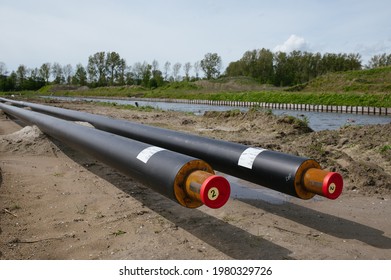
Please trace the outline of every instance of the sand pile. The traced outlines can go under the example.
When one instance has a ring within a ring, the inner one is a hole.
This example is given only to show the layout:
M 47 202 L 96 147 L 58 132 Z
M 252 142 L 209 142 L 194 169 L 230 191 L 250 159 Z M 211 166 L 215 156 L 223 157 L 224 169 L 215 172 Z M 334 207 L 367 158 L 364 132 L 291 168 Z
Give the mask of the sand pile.
M 53 154 L 53 150 L 57 148 L 38 127 L 34 125 L 35 126 L 27 126 L 13 133 L 5 135 L 0 135 L 0 151 L 4 153 L 11 152 L 16 152 L 19 154 L 25 154 L 25 153 L 38 155 Z

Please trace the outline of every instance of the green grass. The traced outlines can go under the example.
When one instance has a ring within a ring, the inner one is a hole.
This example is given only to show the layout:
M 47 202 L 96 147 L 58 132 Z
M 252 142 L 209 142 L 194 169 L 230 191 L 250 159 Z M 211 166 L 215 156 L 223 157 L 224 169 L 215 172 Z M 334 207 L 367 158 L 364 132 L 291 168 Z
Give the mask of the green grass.
M 111 233 L 111 234 L 115 236 L 119 236 L 125 234 L 126 234 L 126 232 L 122 230 L 118 230 L 118 231 Z
M 113 97 L 128 98 L 132 97 L 147 98 L 197 99 L 231 101 L 250 101 L 257 102 L 330 105 L 362 106 L 385 107 L 391 107 L 391 67 L 384 67 L 375 69 L 343 72 L 327 74 L 317 78 L 306 84 L 288 88 L 279 88 L 268 85 L 260 85 L 256 80 L 246 77 L 224 77 L 220 79 L 211 81 L 201 80 L 194 82 L 174 82 L 152 90 L 137 86 L 104 87 L 91 89 L 77 90 L 73 88 L 66 90 L 67 86 L 46 86 L 36 92 L 0 93 L 0 95 L 8 95 L 12 94 L 30 97 L 40 95 L 75 96 L 94 97 Z
M 322 93 L 314 92 L 294 92 L 272 91 L 256 92 L 235 92 L 205 93 L 201 94 L 193 93 L 167 93 L 163 94 L 151 92 L 145 93 L 143 97 L 158 98 L 198 99 L 233 101 L 247 101 L 258 102 L 281 103 L 306 104 L 339 105 L 358 106 L 391 107 L 391 94 L 372 93 L 348 93 L 326 92 Z
M 347 92 L 343 93 L 337 92 L 298 92 L 276 91 L 261 91 L 239 92 L 202 92 L 195 90 L 188 91 L 186 90 L 173 90 L 172 88 L 164 90 L 142 90 L 136 93 L 128 92 L 116 88 L 102 89 L 93 89 L 80 92 L 56 92 L 56 96 L 112 97 L 117 97 L 161 98 L 186 99 L 222 100 L 223 101 L 247 101 L 258 102 L 281 103 L 304 104 L 338 105 L 357 106 L 391 107 L 391 93 L 367 93 Z M 37 97 L 37 95 L 46 95 L 38 92 L 22 92 L 21 95 L 25 97 Z M 128 105 L 120 105 L 111 105 L 125 108 Z
M 19 91 L 17 92 L 0 92 L 0 96 L 1 96 L 6 98 L 12 96 L 12 95 L 17 96 L 29 97 L 32 96 L 37 96 L 38 92 L 34 91 Z
M 336 92 L 345 93 L 349 92 L 370 93 L 390 93 L 391 89 L 391 67 L 382 67 L 380 68 L 341 72 L 327 74 L 314 79 L 304 86 L 304 91 L 315 92 Z
M 384 145 L 384 146 L 380 148 L 380 153 L 385 153 L 389 151 L 391 151 L 391 145 Z
M 132 110 L 149 112 L 154 111 L 156 111 L 159 110 L 154 107 L 147 105 L 149 106 L 139 106 L 139 107 L 129 104 L 119 104 L 115 102 L 92 102 L 92 104 L 96 104 L 100 106 L 111 107 L 115 107 L 119 109 L 123 109 Z

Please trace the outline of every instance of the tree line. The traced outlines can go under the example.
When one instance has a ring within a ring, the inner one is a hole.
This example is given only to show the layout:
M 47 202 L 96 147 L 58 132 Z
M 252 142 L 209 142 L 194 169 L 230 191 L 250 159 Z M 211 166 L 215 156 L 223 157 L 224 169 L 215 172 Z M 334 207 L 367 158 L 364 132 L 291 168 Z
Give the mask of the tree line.
M 390 66 L 391 66 L 391 54 L 382 53 L 384 54 L 375 55 L 370 59 L 367 66 L 366 67 L 370 69 L 375 68 Z
M 46 85 L 51 84 L 62 84 L 95 87 L 133 85 L 140 85 L 147 88 L 155 88 L 171 82 L 186 80 L 199 80 L 201 70 L 207 79 L 210 79 L 219 77 L 222 65 L 221 57 L 215 53 L 207 53 L 203 59 L 194 63 L 188 62 L 183 64 L 178 62 L 173 64 L 167 61 L 161 70 L 158 60 L 153 60 L 151 64 L 145 62 L 136 62 L 131 66 L 127 64 L 125 59 L 120 56 L 117 52 L 106 52 L 102 51 L 89 56 L 87 65 L 77 64 L 74 69 L 70 64 L 62 66 L 58 63 L 43 63 L 40 68 L 29 69 L 24 65 L 19 65 L 16 71 L 12 71 L 8 76 L 5 63 L 0 62 L 0 91 L 31 90 L 37 90 Z M 191 69 L 195 76 L 190 75 Z
M 307 82 L 312 79 L 329 72 L 353 70 L 358 70 L 362 69 L 360 54 L 338 54 L 328 53 L 324 54 L 298 51 L 293 51 L 289 53 L 281 52 L 274 53 L 264 48 L 259 50 L 247 51 L 240 60 L 230 63 L 226 70 L 226 76 L 247 76 L 255 78 L 264 84 L 272 84 L 276 86 L 291 86 Z
M 167 61 L 161 67 L 156 59 L 152 63 L 142 62 L 137 62 L 132 65 L 128 65 L 125 59 L 115 52 L 106 52 L 102 51 L 89 56 L 87 65 L 77 64 L 75 68 L 69 64 L 63 66 L 58 63 L 44 63 L 38 68 L 31 69 L 22 64 L 9 74 L 4 63 L 0 61 L 0 91 L 37 90 L 48 84 L 62 84 L 95 87 L 110 86 L 139 85 L 148 88 L 156 88 L 172 82 L 181 81 L 193 81 L 201 78 L 212 79 L 220 77 L 222 65 L 221 57 L 216 53 L 207 53 L 202 60 L 193 63 L 187 62 L 183 64 L 178 62 L 173 64 Z M 276 86 L 291 86 L 307 82 L 320 75 L 331 72 L 363 69 L 360 54 L 328 53 L 324 54 L 298 51 L 293 51 L 289 53 L 281 52 L 274 53 L 267 49 L 263 48 L 258 50 L 246 51 L 240 60 L 229 63 L 223 74 L 225 76 L 246 76 L 254 78 L 263 84 L 272 84 Z M 372 56 L 365 68 L 375 68 L 391 65 L 391 55 L 384 54 Z M 204 76 L 200 77 L 202 72 Z

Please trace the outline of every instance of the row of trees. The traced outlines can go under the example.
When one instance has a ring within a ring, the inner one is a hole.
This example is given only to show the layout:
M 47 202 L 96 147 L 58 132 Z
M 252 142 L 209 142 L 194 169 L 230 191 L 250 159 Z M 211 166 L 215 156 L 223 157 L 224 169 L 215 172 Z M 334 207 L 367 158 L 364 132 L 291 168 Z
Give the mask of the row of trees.
M 58 63 L 44 63 L 40 68 L 30 69 L 23 65 L 20 66 L 8 76 L 7 75 L 5 64 L 0 62 L 0 91 L 27 90 L 36 90 L 49 83 L 58 84 L 69 84 L 94 87 L 111 86 L 134 85 L 140 85 L 150 88 L 155 88 L 170 82 L 184 80 L 199 79 L 201 69 L 207 79 L 217 78 L 220 74 L 222 64 L 221 57 L 214 53 L 209 53 L 200 61 L 198 61 L 193 64 L 189 62 L 182 64 L 178 62 L 173 64 L 167 61 L 161 71 L 158 61 L 155 60 L 150 64 L 146 62 L 139 62 L 135 63 L 131 66 L 127 65 L 125 59 L 115 52 L 98 52 L 88 57 L 88 63 L 86 67 L 81 64 L 77 64 L 75 69 L 69 64 L 62 66 Z M 195 73 L 195 77 L 190 75 L 191 69 Z M 184 72 L 184 76 L 180 75 Z
M 361 56 L 358 54 L 337 54 L 327 53 L 323 55 L 319 53 L 315 53 L 296 51 L 290 53 L 280 52 L 274 53 L 265 48 L 259 50 L 247 51 L 240 60 L 230 63 L 226 70 L 226 76 L 249 76 L 258 80 L 262 83 L 273 84 L 277 86 L 290 86 L 306 82 L 318 76 L 329 72 L 353 70 L 358 70 L 362 68 L 361 61 Z
M 24 65 L 20 65 L 17 70 L 12 72 L 9 76 L 5 75 L 7 74 L 5 67 L 5 64 L 0 62 L 0 91 L 12 91 L 21 89 L 22 90 L 26 89 L 29 90 L 36 90 L 47 84 L 46 82 L 41 76 L 38 69 L 27 69 Z
M 370 59 L 368 64 L 367 67 L 368 68 L 377 68 L 382 67 L 391 66 L 391 54 L 382 53 L 384 54 L 375 55 Z
M 63 66 L 58 63 L 44 63 L 40 68 L 30 69 L 23 65 L 19 66 L 17 70 L 9 74 L 4 63 L 0 62 L 0 91 L 31 90 L 36 90 L 48 84 L 69 84 L 94 87 L 106 86 L 139 85 L 150 88 L 155 88 L 171 82 L 185 80 L 189 81 L 199 79 L 201 70 L 207 80 L 220 77 L 222 65 L 221 57 L 216 53 L 207 53 L 202 60 L 194 63 L 189 62 L 182 64 L 178 62 L 173 64 L 166 62 L 161 69 L 159 63 L 156 59 L 150 64 L 146 62 L 138 62 L 130 66 L 117 52 L 98 52 L 88 57 L 88 65 L 77 64 L 75 68 L 68 64 Z M 360 54 L 336 54 L 328 53 L 324 54 L 298 51 L 293 51 L 289 53 L 281 52 L 274 53 L 267 49 L 247 51 L 240 60 L 230 63 L 226 69 L 224 75 L 229 76 L 247 76 L 255 78 L 261 83 L 273 84 L 277 86 L 290 86 L 307 82 L 320 75 L 330 72 L 362 69 L 361 58 Z M 365 68 L 374 68 L 386 66 L 391 66 L 391 56 L 384 53 L 371 58 Z M 190 76 L 191 71 L 196 76 Z
M 193 64 L 189 62 L 182 64 L 178 62 L 172 65 L 167 61 L 164 65 L 163 70 L 160 69 L 158 60 L 153 60 L 151 64 L 137 62 L 131 67 L 126 65 L 125 60 L 120 57 L 118 53 L 112 52 L 99 52 L 89 57 L 87 69 L 86 73 L 81 66 L 77 67 L 76 74 L 81 73 L 88 74 L 88 83 L 93 86 L 132 85 L 141 85 L 148 87 L 155 88 L 161 86 L 166 82 L 179 81 L 183 79 L 188 81 L 191 79 L 190 74 L 192 68 L 196 76 L 192 79 L 199 79 L 200 69 L 204 72 L 207 79 L 217 78 L 220 74 L 220 70 L 222 65 L 221 57 L 214 53 L 207 53 L 203 59 Z M 77 77 L 76 82 L 81 83 L 80 75 L 76 75 Z M 180 74 L 182 67 L 185 75 L 183 78 Z

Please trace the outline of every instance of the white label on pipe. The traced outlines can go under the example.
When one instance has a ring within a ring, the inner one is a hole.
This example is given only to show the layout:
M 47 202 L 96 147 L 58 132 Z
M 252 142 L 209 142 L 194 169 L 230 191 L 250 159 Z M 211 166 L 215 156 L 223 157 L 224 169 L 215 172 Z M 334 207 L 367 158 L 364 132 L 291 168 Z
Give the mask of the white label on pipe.
M 267 149 L 257 148 L 252 148 L 250 147 L 243 151 L 238 161 L 238 165 L 249 169 L 252 169 L 252 167 L 256 157 L 262 152 L 266 150 Z
M 150 158 L 155 154 L 160 151 L 165 150 L 165 149 L 159 147 L 153 146 L 151 147 L 146 148 L 140 152 L 137 156 L 138 157 L 136 158 L 145 163 L 147 163 Z

